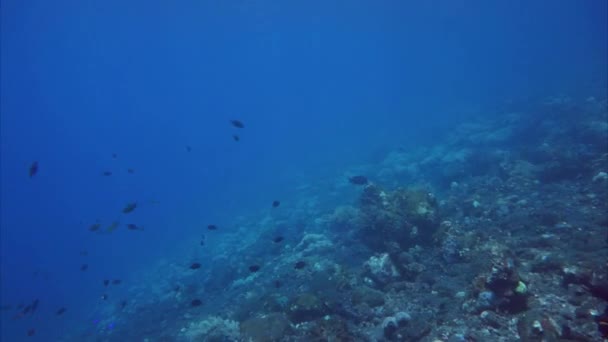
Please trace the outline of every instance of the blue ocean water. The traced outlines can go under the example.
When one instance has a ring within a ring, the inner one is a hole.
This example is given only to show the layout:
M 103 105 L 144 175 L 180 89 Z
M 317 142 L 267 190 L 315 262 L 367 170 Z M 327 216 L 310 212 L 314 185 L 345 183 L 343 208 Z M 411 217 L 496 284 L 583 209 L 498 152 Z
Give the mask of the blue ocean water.
M 277 215 L 270 203 L 281 200 L 280 211 L 295 210 L 302 200 L 298 188 L 336 178 L 381 161 L 392 150 L 406 151 L 443 142 L 459 123 L 481 116 L 490 117 L 506 105 L 559 94 L 575 97 L 601 96 L 607 85 L 607 3 L 601 0 L 501 1 L 318 1 L 296 2 L 260 1 L 6 1 L 1 2 L 0 153 L 1 302 L 3 307 L 0 331 L 3 341 L 79 340 L 78 335 L 93 340 L 113 340 L 111 335 L 100 335 L 99 323 L 136 331 L 142 327 L 124 317 L 107 314 L 123 301 L 132 302 L 136 296 L 131 287 L 143 288 L 162 259 L 187 265 L 193 261 L 222 263 L 211 254 L 222 246 L 258 238 L 260 227 L 244 224 L 249 216 Z M 327 193 L 315 193 L 319 202 L 356 203 L 359 190 L 349 189 L 343 197 L 330 197 L 336 187 L 326 186 Z M 18 306 L 30 304 L 39 299 L 37 312 L 23 315 Z M 27 170 L 37 160 L 39 172 L 30 178 Z M 121 212 L 132 201 L 138 206 L 131 214 Z M 104 286 L 104 280 L 121 279 L 121 285 Z M 221 241 L 237 230 L 241 238 Z M 234 119 L 244 122 L 244 129 L 230 125 Z M 145 227 L 143 231 L 130 231 L 127 224 Z M 218 232 L 207 231 L 207 224 L 218 224 Z M 279 225 L 294 226 L 284 215 Z M 120 222 L 118 230 L 107 232 L 113 222 Z M 99 221 L 101 233 L 88 230 Z M 68 309 L 62 316 L 55 313 L 62 307 Z M 200 247 L 201 234 L 205 234 L 205 246 Z M 282 233 L 289 238 L 293 228 Z

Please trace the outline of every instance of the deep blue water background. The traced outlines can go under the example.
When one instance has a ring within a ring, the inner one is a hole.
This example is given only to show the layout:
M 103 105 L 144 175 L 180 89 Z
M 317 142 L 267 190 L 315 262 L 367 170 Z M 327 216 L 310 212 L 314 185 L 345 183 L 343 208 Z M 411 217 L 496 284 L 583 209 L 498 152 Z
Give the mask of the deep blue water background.
M 297 180 L 340 174 L 351 165 L 375 161 L 389 149 L 438 142 L 457 123 L 474 113 L 494 111 L 505 103 L 561 93 L 587 97 L 607 73 L 606 1 L 447 1 L 404 2 L 326 1 L 287 2 L 269 1 L 3 1 L 1 12 L 1 277 L 1 302 L 13 305 L 39 298 L 42 304 L 34 317 L 13 321 L 13 312 L 2 314 L 2 337 L 8 341 L 24 339 L 27 328 L 36 327 L 38 341 L 90 323 L 83 320 L 100 293 L 100 279 L 108 277 L 137 282 L 131 275 L 161 258 L 175 254 L 186 240 L 196 239 L 204 224 L 230 222 L 233 217 L 267 208 L 273 199 L 289 199 Z M 94 235 L 86 229 L 99 218 L 105 228 L 114 220 L 146 226 L 145 235 L 121 229 L 110 235 Z M 235 117 L 246 123 L 239 144 L 231 140 L 235 130 L 227 121 Z M 120 213 L 126 202 L 138 201 L 139 207 L 126 217 Z M 28 178 L 28 166 L 37 159 L 41 171 L 33 179 Z M 70 314 L 58 319 L 53 313 L 63 305 Z M 88 272 L 79 272 L 81 263 L 89 263 Z M 114 172 L 109 178 L 100 175 L 105 169 Z M 86 258 L 79 256 L 81 249 L 90 252 Z

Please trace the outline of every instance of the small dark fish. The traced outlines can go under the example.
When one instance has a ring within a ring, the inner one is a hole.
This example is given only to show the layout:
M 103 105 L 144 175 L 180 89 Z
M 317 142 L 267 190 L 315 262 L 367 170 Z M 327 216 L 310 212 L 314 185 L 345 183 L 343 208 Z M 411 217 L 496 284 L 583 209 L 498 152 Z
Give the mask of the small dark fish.
M 56 315 L 59 315 L 57 316 L 64 314 L 67 310 L 67 309 L 63 307 L 61 308 L 56 311 Z
M 123 208 L 122 212 L 125 213 L 130 213 L 136 209 L 137 205 L 136 201 L 131 203 L 129 203 Z
M 302 269 L 306 266 L 306 262 L 302 261 L 298 261 L 294 266 L 295 269 Z
M 101 174 L 104 176 L 111 176 L 112 174 L 112 172 L 110 171 L 105 171 Z
M 115 221 L 107 228 L 107 232 L 112 232 L 118 228 L 120 224 L 120 222 L 116 221 Z
M 99 230 L 101 228 L 101 224 L 99 223 L 94 223 L 96 224 L 92 224 L 89 228 L 89 232 L 90 231 L 94 232 Z
M 133 170 L 135 169 L 129 168 L 128 167 L 127 172 L 130 174 L 134 174 L 135 171 Z
M 35 329 L 32 328 L 27 331 L 27 336 L 31 336 L 30 337 L 35 335 Z
M 198 299 L 195 299 L 191 301 L 191 306 L 193 307 L 197 307 L 202 305 L 202 301 Z
M 274 282 L 274 286 L 275 288 L 279 288 L 283 285 L 282 284 L 280 280 L 275 280 Z
M 134 224 L 127 224 L 127 228 L 130 230 L 144 230 L 144 228 L 136 225 Z
M 23 315 L 27 314 L 31 311 L 32 307 L 31 305 L 27 305 L 21 312 Z
M 32 314 L 36 311 L 37 307 L 38 307 L 39 301 L 40 300 L 36 299 L 32 302 L 31 306 L 31 310 Z
M 357 185 L 364 185 L 368 184 L 368 181 L 367 177 L 359 175 L 357 176 L 353 176 L 349 178 L 349 182 L 352 184 Z
M 124 299 L 123 301 L 121 301 L 120 305 L 122 310 L 123 309 L 126 307 L 127 303 L 126 299 L 125 301 Z
M 201 264 L 199 263 L 192 263 L 189 268 L 193 270 L 199 269 L 201 266 Z
M 110 281 L 107 279 L 103 281 L 104 286 L 107 287 L 109 285 Z
M 117 154 L 115 153 L 113 153 L 112 156 L 113 159 L 116 159 L 117 158 Z
M 261 267 L 258 265 L 253 265 L 249 266 L 249 271 L 253 273 L 254 273 L 260 270 Z
M 233 136 L 233 140 L 237 142 L 240 141 L 240 137 L 237 135 L 233 135 L 232 138 Z
M 201 240 L 200 243 L 201 246 L 204 246 L 205 244 L 205 240 Z
M 282 236 L 278 236 L 274 238 L 273 241 L 275 243 L 281 243 L 284 239 L 284 237 Z
M 215 225 L 211 224 L 207 226 L 207 229 L 210 230 L 217 230 L 218 227 Z
M 178 285 L 176 285 L 173 289 L 173 291 L 178 292 L 180 291 L 181 287 Z
M 275 208 L 280 206 L 281 202 L 277 200 L 276 200 L 272 202 L 272 207 Z
M 239 120 L 230 120 L 231 125 L 237 128 L 244 128 L 244 124 Z
M 112 279 L 112 283 L 113 285 L 117 285 L 121 284 L 122 281 L 119 279 L 114 279 L 113 281 Z
M 39 168 L 38 163 L 39 162 L 35 161 L 30 165 L 29 172 L 29 177 L 31 178 L 35 175 L 37 174 Z
M 186 147 L 186 151 L 189 152 L 191 152 L 192 149 L 191 146 L 187 145 Z
M 86 271 L 88 268 L 88 264 L 82 264 L 80 268 L 81 271 Z
M 102 300 L 107 300 L 108 299 L 108 295 L 107 294 L 103 294 L 101 297 Z

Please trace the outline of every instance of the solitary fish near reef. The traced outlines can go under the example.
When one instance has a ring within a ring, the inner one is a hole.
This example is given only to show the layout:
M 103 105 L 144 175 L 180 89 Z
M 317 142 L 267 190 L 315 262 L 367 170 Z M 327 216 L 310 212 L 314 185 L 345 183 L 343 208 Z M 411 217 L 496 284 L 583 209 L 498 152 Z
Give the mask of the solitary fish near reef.
M 306 262 L 302 261 L 298 261 L 294 266 L 295 269 L 302 269 L 306 266 Z
M 240 141 L 240 137 L 237 135 L 233 135 L 232 138 L 233 136 L 233 140 L 237 142 Z
M 186 147 L 186 151 L 189 152 L 191 152 L 192 149 L 191 146 L 187 145 Z
M 107 279 L 103 281 L 104 286 L 107 287 L 109 285 L 110 281 Z
M 189 268 L 193 270 L 199 269 L 201 266 L 201 264 L 199 263 L 192 263 L 190 267 Z
M 274 207 L 275 208 L 280 206 L 281 202 L 277 200 L 276 200 L 272 202 L 272 207 Z
M 104 176 L 111 176 L 112 174 L 112 172 L 110 171 L 105 171 L 101 174 Z
M 56 311 L 56 315 L 59 315 L 57 316 L 61 315 L 67 311 L 67 309 L 63 307 L 61 308 Z
M 198 299 L 195 299 L 191 301 L 191 306 L 193 307 L 197 307 L 201 305 L 202 305 L 202 301 Z
M 278 243 L 282 242 L 284 239 L 284 237 L 282 236 L 278 236 L 274 238 L 273 241 L 273 242 Z
M 31 178 L 35 175 L 37 174 L 39 166 L 37 161 L 35 161 L 30 165 L 29 172 L 29 177 Z
M 117 154 L 116 153 L 112 153 L 112 158 L 115 159 L 117 158 Z
M 134 174 L 134 169 L 130 168 L 128 168 L 127 171 L 129 174 Z
M 132 224 L 127 224 L 127 229 L 132 230 L 144 230 L 144 228 L 131 223 Z
M 88 264 L 82 264 L 80 268 L 81 271 L 86 271 L 88 268 Z
M 118 228 L 120 224 L 120 223 L 121 222 L 115 221 L 107 228 L 107 232 L 112 232 Z
M 349 182 L 352 184 L 357 185 L 364 185 L 368 184 L 368 181 L 367 177 L 359 175 L 357 176 L 353 176 L 349 178 Z
M 136 209 L 137 205 L 136 201 L 131 203 L 129 203 L 123 208 L 122 212 L 125 213 L 130 213 Z
M 35 335 L 35 329 L 33 328 L 29 329 L 27 332 L 27 336 L 31 336 L 30 337 Z
M 212 224 L 211 224 L 207 226 L 207 229 L 210 230 L 217 230 L 218 227 L 216 225 Z
M 253 265 L 249 266 L 249 271 L 253 273 L 254 273 L 260 270 L 261 267 L 258 265 Z
M 90 231 L 94 232 L 99 230 L 101 226 L 101 224 L 99 223 L 94 223 L 96 224 L 92 224 L 89 228 L 89 232 Z
M 244 124 L 239 120 L 230 120 L 231 125 L 238 128 L 244 128 Z

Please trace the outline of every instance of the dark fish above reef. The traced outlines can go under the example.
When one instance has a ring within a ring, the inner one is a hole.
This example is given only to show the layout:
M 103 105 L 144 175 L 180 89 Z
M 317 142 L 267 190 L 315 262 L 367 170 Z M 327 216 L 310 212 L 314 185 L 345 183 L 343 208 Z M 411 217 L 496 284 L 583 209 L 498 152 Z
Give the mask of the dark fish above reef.
M 273 242 L 278 243 L 282 242 L 284 239 L 284 237 L 282 236 L 278 236 L 274 238 L 273 241 Z
M 103 281 L 104 286 L 106 286 L 106 288 L 109 284 L 111 282 L 107 279 Z
M 272 207 L 275 208 L 279 207 L 281 203 L 280 201 L 276 200 L 272 202 Z
M 135 171 L 133 170 L 135 169 L 129 168 L 128 167 L 127 172 L 130 174 L 134 174 Z
M 249 266 L 249 271 L 253 273 L 254 273 L 260 270 L 261 267 L 258 265 L 253 265 Z
M 193 270 L 195 270 L 201 268 L 201 264 L 199 263 L 192 263 L 189 268 Z
M 117 154 L 115 153 L 113 153 L 112 156 L 113 159 L 116 159 L 117 158 Z
M 102 300 L 107 300 L 108 299 L 108 295 L 107 294 L 103 294 L 101 297 Z
M 67 309 L 63 307 L 61 308 L 56 311 L 56 315 L 59 315 L 57 316 L 64 314 L 67 310 Z
M 82 266 L 81 264 L 80 270 L 82 271 L 86 271 L 88 268 L 88 264 L 83 264 Z
M 187 152 L 191 152 L 192 149 L 191 146 L 186 146 L 186 150 Z
M 239 120 L 230 120 L 231 125 L 237 128 L 244 128 L 244 123 Z
M 127 229 L 132 230 L 144 230 L 144 228 L 140 226 L 138 226 L 135 224 L 134 224 L 130 223 L 132 224 L 127 224 Z
M 136 209 L 137 205 L 136 201 L 131 203 L 129 203 L 123 208 L 122 212 L 126 214 L 126 213 L 130 213 Z
M 193 307 L 197 307 L 202 305 L 202 301 L 198 299 L 195 299 L 191 301 L 191 306 Z
M 105 230 L 110 233 L 117 229 L 120 225 L 120 222 L 116 221 L 115 221 Z
M 368 184 L 368 181 L 367 177 L 359 175 L 357 176 L 353 176 L 349 178 L 349 182 L 352 184 L 357 185 L 364 185 Z
M 33 329 L 29 329 L 27 332 L 27 336 L 31 336 L 30 337 L 35 335 L 35 329 L 31 328 Z
M 207 229 L 210 230 L 217 230 L 218 227 L 215 225 L 211 224 L 207 226 Z
M 302 269 L 306 266 L 306 262 L 302 261 L 298 261 L 294 266 L 295 269 Z
M 110 171 L 105 171 L 101 174 L 104 176 L 111 176 L 112 174 L 112 172 Z
M 29 172 L 29 176 L 30 178 L 37 174 L 39 166 L 37 161 L 35 161 L 30 165 Z
M 240 141 L 240 137 L 237 135 L 233 135 L 232 138 L 233 136 L 233 140 L 237 142 Z
M 101 228 L 101 224 L 99 223 L 94 223 L 96 224 L 92 224 L 89 228 L 89 232 L 90 231 L 94 232 L 99 230 Z

